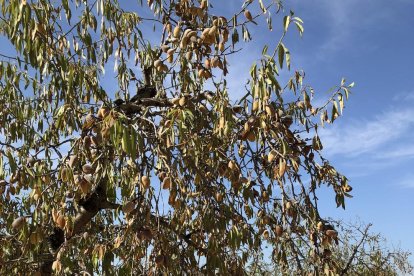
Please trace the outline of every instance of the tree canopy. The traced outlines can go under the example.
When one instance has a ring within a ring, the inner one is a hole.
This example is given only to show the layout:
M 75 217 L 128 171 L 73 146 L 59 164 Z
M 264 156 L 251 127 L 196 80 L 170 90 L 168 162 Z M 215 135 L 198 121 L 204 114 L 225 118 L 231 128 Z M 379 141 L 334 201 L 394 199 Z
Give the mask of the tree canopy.
M 0 237 L 1 246 L 0 272 L 51 274 L 153 274 L 160 273 L 242 274 L 254 255 L 269 245 L 271 258 L 283 272 L 294 270 L 300 273 L 340 273 L 345 267 L 330 254 L 338 242 L 338 231 L 319 214 L 317 190 L 321 185 L 331 187 L 337 207 L 344 207 L 351 188 L 346 177 L 339 173 L 321 153 L 323 146 L 318 134 L 320 126 L 332 123 L 340 116 L 353 85 L 342 80 L 332 91 L 328 100 L 318 106 L 313 101 L 315 91 L 304 80 L 304 71 L 290 69 L 290 53 L 285 37 L 288 31 L 303 33 L 303 21 L 276 0 L 245 0 L 237 10 L 224 12 L 222 1 L 194 0 L 156 0 L 125 2 L 113 0 L 80 1 L 20 0 L 0 0 L 0 42 L 8 46 L 0 50 Z M 243 46 L 254 42 L 263 52 L 252 65 L 245 65 L 251 76 L 245 82 L 246 94 L 234 100 L 231 96 L 236 92 L 228 90 L 228 79 L 240 77 L 233 75 L 229 55 L 244 55 Z M 280 35 L 271 45 L 260 45 L 249 32 L 253 29 Z M 282 83 L 281 71 L 290 71 L 291 78 Z

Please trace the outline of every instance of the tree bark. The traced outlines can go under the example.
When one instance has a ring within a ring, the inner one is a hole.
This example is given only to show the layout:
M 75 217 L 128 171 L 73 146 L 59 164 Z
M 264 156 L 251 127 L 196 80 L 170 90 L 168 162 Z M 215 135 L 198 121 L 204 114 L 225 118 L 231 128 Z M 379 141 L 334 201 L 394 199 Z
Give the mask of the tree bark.
M 52 275 L 53 271 L 52 266 L 62 245 L 69 240 L 74 236 L 84 231 L 85 227 L 93 218 L 100 210 L 107 209 L 116 209 L 121 205 L 113 203 L 107 201 L 106 194 L 105 186 L 103 180 L 91 194 L 79 203 L 81 206 L 79 213 L 75 217 L 72 231 L 69 233 L 65 233 L 61 228 L 55 228 L 53 233 L 48 237 L 50 256 L 41 264 L 40 268 L 40 272 L 42 276 Z

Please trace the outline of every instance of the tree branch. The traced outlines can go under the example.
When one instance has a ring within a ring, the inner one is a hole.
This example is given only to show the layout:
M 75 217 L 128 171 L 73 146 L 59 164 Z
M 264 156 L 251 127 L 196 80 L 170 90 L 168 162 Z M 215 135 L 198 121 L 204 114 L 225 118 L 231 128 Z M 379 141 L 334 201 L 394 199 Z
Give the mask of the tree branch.
M 71 232 L 65 235 L 64 231 L 59 228 L 55 228 L 54 232 L 48 237 L 50 249 L 50 254 L 46 261 L 43 262 L 40 268 L 41 275 L 44 276 L 52 275 L 52 266 L 63 244 L 69 240 L 76 235 L 82 232 L 87 224 L 89 223 L 98 212 L 104 209 L 115 209 L 121 206 L 118 204 L 109 202 L 106 197 L 105 182 L 103 179 L 97 186 L 93 192 L 86 198 L 80 201 L 81 209 L 74 219 L 73 228 Z
M 363 235 L 360 242 L 359 243 L 354 249 L 353 253 L 347 263 L 344 269 L 342 270 L 340 275 L 346 275 L 352 262 L 355 257 L 356 253 L 357 253 L 359 248 L 363 243 L 366 237 L 367 237 L 367 233 L 369 229 L 371 226 L 371 224 L 368 224 L 363 233 Z

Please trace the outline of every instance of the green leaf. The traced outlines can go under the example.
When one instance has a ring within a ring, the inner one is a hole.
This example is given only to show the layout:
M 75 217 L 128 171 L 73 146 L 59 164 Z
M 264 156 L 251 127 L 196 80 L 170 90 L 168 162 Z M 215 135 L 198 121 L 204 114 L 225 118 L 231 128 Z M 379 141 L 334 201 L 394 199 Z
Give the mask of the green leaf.
M 278 56 L 279 64 L 280 68 L 283 68 L 283 65 L 285 53 L 285 49 L 282 43 L 280 45 L 279 43 L 278 52 Z
M 262 51 L 262 55 L 266 55 L 267 53 L 268 47 L 269 46 L 265 45 Z
M 283 139 L 281 139 L 282 147 L 282 155 L 286 155 L 288 153 L 289 149 L 287 144 L 285 140 Z
M 263 0 L 259 0 L 260 7 L 263 13 L 266 13 L 267 11 L 267 10 L 263 2 Z
M 256 79 L 257 75 L 256 74 L 257 64 L 255 63 L 251 66 L 250 71 L 250 76 L 253 78 L 251 79 Z
M 306 107 L 310 106 L 310 102 L 311 103 L 309 95 L 305 92 L 303 94 L 304 100 L 304 104 L 305 102 Z
M 68 0 L 62 0 L 62 5 L 63 7 L 66 11 L 70 9 L 69 8 Z
M 129 136 L 128 129 L 126 128 L 124 128 L 122 137 L 121 144 L 122 149 L 125 153 L 129 155 L 131 153 L 130 140 L 129 142 L 130 138 Z
M 14 173 L 16 171 L 17 167 L 17 165 L 14 158 L 13 159 L 12 153 L 13 152 L 9 151 L 7 152 L 7 156 L 9 160 L 9 165 L 12 173 Z
M 349 90 L 348 89 L 344 87 L 342 90 L 345 92 L 345 96 L 348 101 L 349 95 Z
M 302 25 L 304 23 L 302 19 L 298 17 L 294 17 L 293 20 L 294 20 L 301 23 Z
M 289 71 L 290 69 L 290 62 L 291 58 L 290 57 L 290 53 L 287 47 L 282 43 L 281 44 L 284 49 L 285 54 L 286 62 L 288 69 Z
M 133 129 L 132 128 L 131 135 L 131 156 L 132 158 L 136 158 L 137 156 L 137 145 L 138 147 L 137 142 L 138 138 L 137 135 L 138 135 L 136 131 Z
M 301 23 L 294 21 L 296 22 L 294 22 L 299 32 L 300 36 L 302 36 L 304 31 L 304 29 L 302 25 L 303 24 L 299 24 Z
M 4 165 L 3 161 L 4 163 L 2 156 L 0 156 L 0 178 L 4 178 Z
M 338 99 L 340 110 L 341 115 L 343 112 L 344 104 L 344 100 L 342 94 L 338 94 Z
M 285 16 L 283 20 L 284 24 L 283 22 L 284 26 L 284 32 L 286 33 L 288 29 L 288 25 L 289 27 L 291 17 L 289 16 Z

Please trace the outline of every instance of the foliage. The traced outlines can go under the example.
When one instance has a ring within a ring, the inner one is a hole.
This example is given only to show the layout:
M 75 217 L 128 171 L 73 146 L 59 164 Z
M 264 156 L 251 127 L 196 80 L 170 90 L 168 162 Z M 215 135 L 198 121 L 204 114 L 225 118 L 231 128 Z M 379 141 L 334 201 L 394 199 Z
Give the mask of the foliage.
M 331 248 L 334 251 L 329 251 L 325 250 L 324 254 L 332 263 L 337 269 L 339 275 L 411 275 L 413 268 L 408 259 L 411 254 L 399 248 L 394 248 L 390 249 L 387 245 L 385 239 L 378 234 L 373 233 L 369 230 L 372 224 L 366 225 L 359 223 L 348 224 L 341 221 L 330 222 L 338 228 L 339 246 Z M 283 275 L 284 271 L 280 271 L 276 265 L 267 264 L 263 255 L 253 261 L 248 268 L 248 273 L 254 275 Z M 327 266 L 322 266 L 318 269 L 320 274 L 327 274 Z M 299 274 L 297 270 L 291 269 L 288 274 L 293 275 Z M 310 267 L 313 266 L 312 260 L 309 260 L 303 264 Z
M 284 85 L 278 76 L 283 67 L 290 70 L 290 53 L 285 43 L 285 35 L 294 25 L 302 36 L 303 21 L 291 12 L 287 14 L 279 1 L 245 1 L 240 9 L 226 16 L 216 15 L 220 1 L 194 0 L 142 0 L 124 7 L 115 0 L 80 1 L 20 0 L 0 1 L 1 41 L 7 41 L 13 48 L 0 50 L 0 178 L 1 200 L 0 209 L 1 273 L 74 274 L 145 274 L 158 272 L 240 274 L 250 259 L 267 243 L 273 248 L 272 256 L 281 269 L 288 271 L 293 267 L 309 273 L 327 265 L 333 272 L 336 268 L 322 254 L 337 243 L 337 231 L 318 214 L 316 190 L 323 184 L 332 188 L 337 205 L 344 207 L 344 199 L 351 190 L 347 180 L 321 154 L 322 146 L 317 129 L 325 123 L 332 123 L 341 114 L 352 85 L 342 81 L 325 104 L 316 107 L 312 101 L 315 91 L 303 82 L 305 73 L 296 70 Z M 273 29 L 271 14 L 282 15 L 279 42 L 263 48 L 262 54 L 251 67 L 245 95 L 235 101 L 230 100 L 227 81 L 232 75 L 228 61 L 229 55 L 243 55 L 240 46 L 253 38 L 248 29 L 260 27 L 265 18 L 268 29 Z M 310 267 L 302 265 L 310 258 L 314 261 Z M 114 101 L 113 86 L 117 89 Z M 117 84 L 107 78 L 116 78 Z

